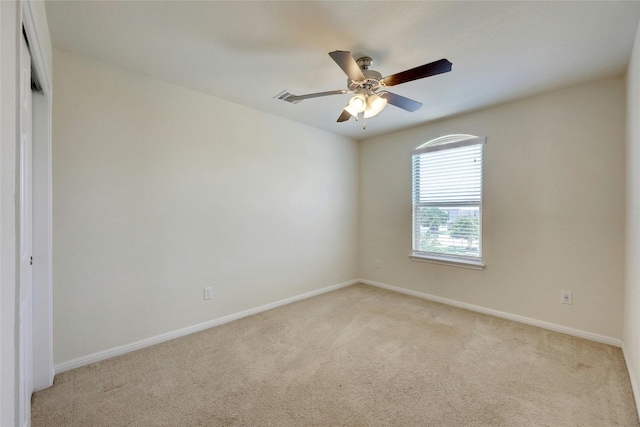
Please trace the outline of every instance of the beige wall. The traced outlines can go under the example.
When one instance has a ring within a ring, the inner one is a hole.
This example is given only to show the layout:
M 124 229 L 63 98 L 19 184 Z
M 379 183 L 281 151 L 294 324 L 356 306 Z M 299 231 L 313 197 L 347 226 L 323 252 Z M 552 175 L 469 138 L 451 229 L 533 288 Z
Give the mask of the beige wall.
M 54 359 L 56 364 L 346 281 L 357 278 L 357 142 L 192 91 L 55 50 L 53 138 L 54 248 Z M 213 300 L 203 301 L 203 287 L 213 286 Z
M 622 338 L 622 321 L 624 257 L 625 83 L 623 78 L 614 78 L 574 87 L 384 136 L 368 139 L 360 143 L 359 243 L 360 277 L 387 284 L 617 339 Z M 432 138 L 455 133 L 463 133 L 486 137 L 484 157 L 483 253 L 487 268 L 479 271 L 408 260 L 411 249 L 411 150 Z M 573 305 L 560 304 L 560 290 L 573 291 Z M 375 269 L 374 260 L 380 260 L 380 269 Z
M 57 364 L 359 277 L 609 337 L 622 339 L 624 241 L 625 85 L 624 78 L 602 80 L 355 143 L 351 140 L 59 51 L 54 52 L 54 335 Z M 484 272 L 411 261 L 410 151 L 425 141 L 450 133 L 468 133 L 486 137 L 485 154 L 484 253 L 487 266 Z M 574 305 L 560 304 L 560 290 L 573 291 Z M 213 286 L 213 301 L 202 301 L 203 287 Z
M 623 338 L 626 359 L 635 393 L 638 408 L 640 412 L 640 391 L 638 387 L 640 383 L 640 27 L 636 38 L 627 75 L 627 169 L 626 254 L 626 267 L 624 309 L 624 331 Z

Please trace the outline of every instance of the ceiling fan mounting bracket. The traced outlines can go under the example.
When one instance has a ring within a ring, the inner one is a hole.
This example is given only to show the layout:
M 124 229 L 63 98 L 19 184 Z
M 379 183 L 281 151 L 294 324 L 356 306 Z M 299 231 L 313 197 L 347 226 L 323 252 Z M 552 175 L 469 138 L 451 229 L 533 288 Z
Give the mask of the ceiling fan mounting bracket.
M 372 58 L 368 57 L 367 55 L 356 60 L 356 63 L 361 70 L 366 70 L 371 66 L 372 62 Z

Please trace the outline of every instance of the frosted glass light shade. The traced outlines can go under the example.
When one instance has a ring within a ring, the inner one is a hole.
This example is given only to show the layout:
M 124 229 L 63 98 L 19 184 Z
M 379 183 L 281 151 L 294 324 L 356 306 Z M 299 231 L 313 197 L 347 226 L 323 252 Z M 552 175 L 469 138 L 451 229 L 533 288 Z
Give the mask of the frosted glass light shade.
M 387 104 L 387 100 L 377 95 L 374 94 L 369 96 L 367 100 L 367 104 L 366 108 L 364 112 L 364 118 L 367 118 L 375 116 L 385 108 Z
M 357 116 L 357 114 L 363 112 L 367 107 L 367 101 L 365 95 L 361 94 L 357 94 L 352 98 L 350 99 L 349 103 L 345 109 L 348 112 L 353 116 Z

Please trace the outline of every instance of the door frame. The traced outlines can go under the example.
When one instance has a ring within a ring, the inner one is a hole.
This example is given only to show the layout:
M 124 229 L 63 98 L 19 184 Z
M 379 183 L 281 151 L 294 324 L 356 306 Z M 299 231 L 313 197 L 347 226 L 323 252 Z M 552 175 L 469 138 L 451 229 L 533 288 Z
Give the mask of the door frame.
M 30 0 L 21 0 L 21 23 L 28 41 L 32 64 L 42 87 L 42 92 L 33 92 L 32 124 L 33 142 L 33 314 L 32 322 L 33 328 L 33 385 L 35 391 L 50 387 L 53 383 L 55 373 L 53 361 L 52 272 L 52 115 L 52 70 L 48 69 L 45 47 L 51 52 L 46 16 L 37 13 L 35 4 Z
M 31 396 L 34 389 L 33 384 L 33 334 L 32 330 L 33 312 L 33 217 L 33 196 L 32 125 L 33 116 L 32 107 L 33 92 L 32 87 L 32 73 L 31 58 L 26 38 L 23 33 L 20 44 L 20 96 L 20 123 L 19 172 L 18 176 L 19 188 L 19 255 L 20 268 L 19 273 L 19 326 L 18 330 L 19 340 L 19 400 L 20 404 L 19 413 L 20 426 L 29 425 Z

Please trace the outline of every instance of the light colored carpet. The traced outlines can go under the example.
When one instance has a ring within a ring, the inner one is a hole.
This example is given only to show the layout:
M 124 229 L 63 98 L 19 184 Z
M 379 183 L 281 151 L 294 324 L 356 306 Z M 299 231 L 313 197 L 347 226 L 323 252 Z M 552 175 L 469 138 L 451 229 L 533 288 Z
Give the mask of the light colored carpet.
M 388 426 L 639 426 L 638 417 L 621 349 L 364 285 L 355 285 L 165 343 L 58 375 L 53 387 L 33 395 L 33 427 L 76 426 Z

